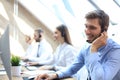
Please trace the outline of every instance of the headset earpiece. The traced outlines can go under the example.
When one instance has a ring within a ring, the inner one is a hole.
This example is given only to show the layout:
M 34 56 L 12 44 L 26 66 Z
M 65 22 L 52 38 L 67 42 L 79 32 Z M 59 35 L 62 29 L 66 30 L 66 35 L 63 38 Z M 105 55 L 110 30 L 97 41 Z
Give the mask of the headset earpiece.
M 105 29 L 105 25 L 104 21 L 105 23 L 104 16 L 101 14 L 104 12 L 98 11 L 95 12 L 100 16 L 101 20 L 101 25 L 100 23 L 101 27 L 101 33 L 105 31 L 107 31 L 106 27 Z
M 63 38 L 65 35 L 65 29 L 63 25 L 61 33 Z
M 62 37 L 66 36 L 65 35 L 65 32 L 62 32 Z
M 39 38 L 41 38 L 41 35 L 39 33 Z

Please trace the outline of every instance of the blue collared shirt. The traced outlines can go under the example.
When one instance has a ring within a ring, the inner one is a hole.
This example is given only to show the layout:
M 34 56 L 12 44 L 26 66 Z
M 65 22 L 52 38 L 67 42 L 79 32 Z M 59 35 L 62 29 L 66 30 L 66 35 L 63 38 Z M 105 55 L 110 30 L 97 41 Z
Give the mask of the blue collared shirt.
M 58 74 L 59 78 L 62 78 L 70 76 L 74 74 L 81 68 L 85 65 L 88 71 L 88 73 L 91 78 L 91 80 L 120 80 L 120 45 L 117 44 L 117 43 L 110 39 L 108 39 L 107 42 L 107 44 L 98 49 L 98 52 L 94 53 L 90 53 L 90 44 L 85 45 L 81 50 L 79 54 L 76 58 L 72 65 L 71 65 L 67 68 L 63 70 L 56 72 Z

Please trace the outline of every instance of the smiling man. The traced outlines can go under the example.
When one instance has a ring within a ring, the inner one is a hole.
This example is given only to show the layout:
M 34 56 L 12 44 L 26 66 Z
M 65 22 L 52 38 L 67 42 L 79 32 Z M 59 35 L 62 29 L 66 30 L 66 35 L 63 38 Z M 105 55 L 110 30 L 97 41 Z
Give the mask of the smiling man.
M 109 24 L 109 16 L 102 10 L 93 10 L 95 11 L 88 12 L 85 17 L 86 20 L 85 25 L 85 33 L 87 37 L 87 43 L 81 50 L 79 54 L 76 58 L 74 62 L 70 66 L 63 70 L 61 70 L 57 72 L 54 74 L 41 74 L 36 77 L 35 80 L 39 80 L 43 78 L 45 78 L 47 80 L 51 80 L 57 78 L 64 78 L 70 76 L 74 74 L 79 70 L 85 65 L 87 69 L 88 73 L 88 79 L 86 80 L 120 80 L 120 45 L 119 45 L 115 42 L 113 40 L 109 39 L 107 35 L 107 31 Z

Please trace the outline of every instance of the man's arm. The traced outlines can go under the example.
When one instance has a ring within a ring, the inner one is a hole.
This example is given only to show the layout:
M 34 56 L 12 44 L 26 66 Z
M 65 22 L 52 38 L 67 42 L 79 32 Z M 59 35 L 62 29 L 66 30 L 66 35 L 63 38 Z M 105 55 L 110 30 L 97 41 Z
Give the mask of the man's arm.
M 120 46 L 118 46 L 113 43 L 115 45 L 113 45 L 109 43 L 107 43 L 107 32 L 103 32 L 102 34 L 101 32 L 101 36 L 97 38 L 97 39 L 93 41 L 90 49 L 90 55 L 88 56 L 88 60 L 86 62 L 87 65 L 86 65 L 88 69 L 88 71 L 90 74 L 92 80 L 112 80 L 115 75 L 116 75 L 120 68 L 120 57 L 119 59 L 120 55 Z M 103 52 L 99 52 L 98 49 L 101 47 L 104 47 L 102 51 Z
M 102 61 L 103 59 L 101 61 L 101 57 L 97 54 L 101 54 L 99 52 L 95 53 L 89 55 L 87 63 L 87 67 L 89 71 L 91 78 L 91 79 L 96 80 L 112 80 L 120 69 L 120 49 L 114 49 L 104 54 L 109 54 L 109 56 L 104 59 L 106 61 Z

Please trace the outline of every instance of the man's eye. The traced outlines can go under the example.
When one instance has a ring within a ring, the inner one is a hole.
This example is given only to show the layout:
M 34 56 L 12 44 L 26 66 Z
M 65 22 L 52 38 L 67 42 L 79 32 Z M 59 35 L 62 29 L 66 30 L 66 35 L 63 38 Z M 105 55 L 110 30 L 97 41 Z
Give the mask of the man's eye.
M 93 26 L 88 27 L 93 30 L 95 29 L 97 29 Z

